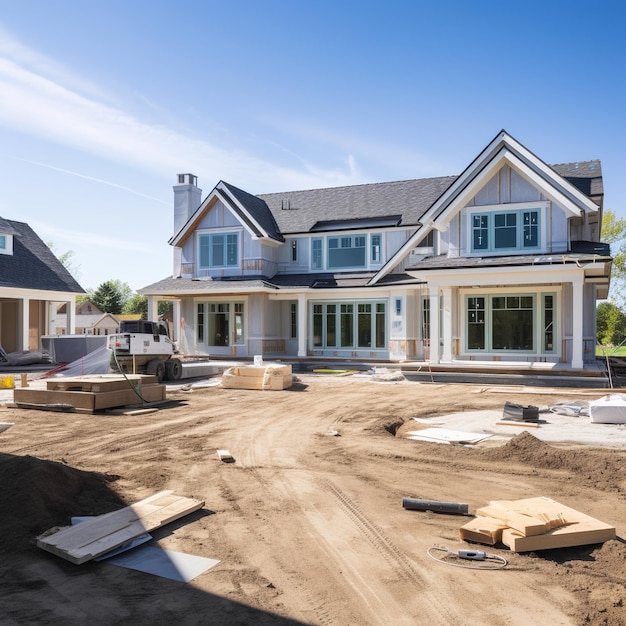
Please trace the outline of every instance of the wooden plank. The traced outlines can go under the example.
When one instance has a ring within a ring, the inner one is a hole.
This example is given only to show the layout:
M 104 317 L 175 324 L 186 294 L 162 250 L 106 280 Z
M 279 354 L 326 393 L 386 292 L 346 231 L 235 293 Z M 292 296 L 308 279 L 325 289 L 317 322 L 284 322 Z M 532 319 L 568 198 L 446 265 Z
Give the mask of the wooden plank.
M 496 422 L 496 425 L 509 426 L 516 426 L 524 428 L 540 428 L 540 425 L 536 423 L 525 422 L 521 421 L 503 420 Z
M 139 388 L 143 385 L 158 384 L 157 376 L 130 374 L 125 378 L 123 375 L 116 374 L 110 375 L 70 377 L 62 377 L 49 379 L 46 383 L 48 390 L 99 392 L 115 391 L 128 389 L 132 386 Z
M 477 509 L 476 513 L 478 516 L 489 517 L 496 519 L 503 523 L 507 527 L 515 529 L 519 533 L 524 536 L 530 536 L 542 534 L 548 531 L 550 528 L 546 522 L 514 509 L 514 503 L 503 502 L 491 502 L 488 506 Z
M 166 390 L 165 385 L 143 385 L 139 391 L 141 398 L 130 387 L 123 390 L 94 393 L 96 392 L 47 390 L 27 388 L 14 390 L 14 400 L 15 404 L 34 405 L 69 405 L 75 408 L 91 411 L 130 405 L 142 404 L 142 399 L 148 402 L 160 401 L 165 399 Z
M 217 455 L 220 460 L 227 463 L 234 462 L 234 458 L 228 450 L 224 449 L 218 449 L 217 451 Z
M 478 516 L 461 527 L 460 532 L 460 540 L 471 541 L 493 545 L 501 540 L 503 530 L 507 528 L 506 524 L 494 518 Z
M 616 531 L 615 527 L 570 509 L 570 515 L 577 514 L 578 521 L 563 527 L 552 530 L 542 535 L 526 537 L 520 535 L 511 529 L 503 529 L 501 541 L 515 552 L 524 552 L 601 543 L 616 537 Z
M 204 505 L 204 501 L 174 495 L 172 491 L 163 491 L 127 507 L 95 518 L 75 526 L 65 528 L 37 538 L 37 546 L 76 564 L 81 564 L 118 547 L 125 542 L 173 521 L 199 509 Z

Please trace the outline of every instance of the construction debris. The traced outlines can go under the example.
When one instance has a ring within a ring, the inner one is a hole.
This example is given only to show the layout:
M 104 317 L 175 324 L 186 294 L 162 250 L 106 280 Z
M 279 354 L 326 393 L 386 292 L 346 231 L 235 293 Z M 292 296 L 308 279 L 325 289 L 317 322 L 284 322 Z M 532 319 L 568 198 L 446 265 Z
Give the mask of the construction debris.
M 622 424 L 626 423 L 626 397 L 622 394 L 612 394 L 593 401 L 589 401 L 589 413 L 592 423 L 615 424 Z
M 35 408 L 47 410 L 64 410 L 90 414 L 99 410 L 165 400 L 165 385 L 158 384 L 156 376 L 111 374 L 105 375 L 52 378 L 46 381 L 47 389 L 20 388 L 14 390 L 14 402 L 18 408 Z
M 477 510 L 477 517 L 466 524 L 460 530 L 461 540 L 470 541 L 492 545 L 501 542 L 515 552 L 523 552 L 601 543 L 616 537 L 616 528 L 546 497 L 539 497 L 514 501 L 493 501 L 487 506 Z
M 539 418 L 539 411 L 538 407 L 532 405 L 524 406 L 506 401 L 504 406 L 503 415 L 503 421 L 510 421 L 537 422 Z
M 464 503 L 450 502 L 444 502 L 428 500 L 424 500 L 409 498 L 403 498 L 402 504 L 404 508 L 408 510 L 429 511 L 433 512 L 455 514 L 464 515 L 468 514 L 468 504 Z
M 218 457 L 222 462 L 231 463 L 235 461 L 234 457 L 231 454 L 228 450 L 224 449 L 218 449 L 217 451 L 217 455 Z
M 292 371 L 291 365 L 277 364 L 266 364 L 262 366 L 237 366 L 227 369 L 222 376 L 222 387 L 227 388 L 258 390 L 282 390 L 292 386 L 293 382 Z
M 51 530 L 37 538 L 37 547 L 61 557 L 75 564 L 81 564 L 117 548 L 133 539 L 202 508 L 204 501 L 174 495 L 172 491 L 163 491 L 122 509 L 103 515 L 98 516 L 74 526 Z

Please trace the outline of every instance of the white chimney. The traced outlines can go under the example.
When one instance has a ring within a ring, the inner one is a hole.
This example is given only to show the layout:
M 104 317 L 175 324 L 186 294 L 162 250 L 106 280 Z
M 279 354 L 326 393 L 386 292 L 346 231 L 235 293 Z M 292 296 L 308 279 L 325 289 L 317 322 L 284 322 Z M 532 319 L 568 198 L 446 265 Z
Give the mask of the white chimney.
M 200 205 L 202 190 L 197 185 L 197 177 L 191 173 L 177 174 L 178 184 L 173 187 L 174 193 L 174 236 L 178 233 Z

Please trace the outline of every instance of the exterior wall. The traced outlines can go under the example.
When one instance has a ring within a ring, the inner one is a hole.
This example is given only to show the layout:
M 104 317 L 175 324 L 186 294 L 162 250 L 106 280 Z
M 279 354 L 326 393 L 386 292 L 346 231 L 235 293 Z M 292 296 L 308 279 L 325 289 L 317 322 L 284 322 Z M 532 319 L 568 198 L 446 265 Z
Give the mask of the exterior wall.
M 16 300 L 0 300 L 0 344 L 6 352 L 14 352 L 20 349 L 18 342 L 19 334 L 16 330 L 19 324 L 18 303 Z

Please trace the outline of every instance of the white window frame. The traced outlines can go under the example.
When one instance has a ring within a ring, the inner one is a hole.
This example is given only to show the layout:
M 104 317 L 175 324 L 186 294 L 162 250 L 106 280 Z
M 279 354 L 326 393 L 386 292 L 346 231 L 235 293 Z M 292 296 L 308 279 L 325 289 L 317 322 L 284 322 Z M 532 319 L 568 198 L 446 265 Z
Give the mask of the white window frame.
M 367 232 L 332 233 L 322 236 L 310 237 L 311 247 L 309 263 L 310 271 L 348 271 L 365 270 L 381 267 L 384 263 L 384 245 L 385 239 L 383 231 Z M 330 249 L 353 248 L 355 247 L 364 248 L 364 265 L 332 267 L 329 262 Z M 364 238 L 364 245 L 355 246 L 359 238 Z M 335 246 L 331 248 L 331 241 L 336 242 Z M 377 236 L 378 243 L 373 242 Z M 318 244 L 318 249 L 314 248 Z

